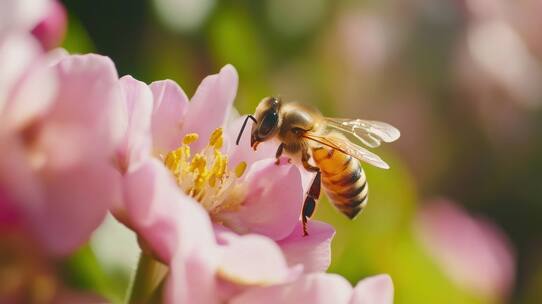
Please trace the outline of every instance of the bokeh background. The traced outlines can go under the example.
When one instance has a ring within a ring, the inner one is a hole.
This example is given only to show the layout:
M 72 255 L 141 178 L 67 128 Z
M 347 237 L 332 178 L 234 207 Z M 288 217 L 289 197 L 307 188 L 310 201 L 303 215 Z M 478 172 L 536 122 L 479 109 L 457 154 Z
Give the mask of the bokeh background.
M 400 141 L 375 150 L 393 167 L 387 171 L 365 166 L 370 186 L 369 207 L 352 223 L 332 208 L 325 198 L 321 200 L 316 217 L 332 223 L 337 228 L 330 271 L 345 275 L 353 284 L 365 276 L 388 272 L 394 280 L 396 303 L 540 303 L 542 299 L 542 20 L 542 0 L 388 0 L 384 1 L 312 0 L 223 1 L 219 0 L 63 0 L 69 16 L 69 26 L 63 46 L 71 52 L 95 52 L 110 56 L 117 65 L 120 75 L 130 74 L 146 82 L 168 78 L 178 81 L 190 97 L 201 79 L 228 63 L 234 64 L 240 75 L 240 86 L 235 105 L 240 113 L 252 113 L 259 100 L 266 95 L 279 95 L 288 100 L 298 100 L 318 106 L 328 116 L 374 119 L 389 122 L 403 131 Z M 126 254 L 104 244 L 100 235 L 115 233 L 105 228 L 92 240 L 95 246 L 82 249 L 63 266 L 65 278 L 75 286 L 103 294 L 113 301 L 122 299 L 132 268 Z M 116 240 L 127 238 L 119 234 Z

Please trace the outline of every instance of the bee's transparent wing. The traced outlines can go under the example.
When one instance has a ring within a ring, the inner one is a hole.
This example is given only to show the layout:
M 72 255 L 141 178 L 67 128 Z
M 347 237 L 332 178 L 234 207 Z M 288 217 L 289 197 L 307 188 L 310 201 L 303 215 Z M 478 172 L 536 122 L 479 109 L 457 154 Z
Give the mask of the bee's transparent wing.
M 377 155 L 371 152 L 366 149 L 355 144 L 349 141 L 347 138 L 343 137 L 326 135 L 327 136 L 322 136 L 307 132 L 302 136 L 308 139 L 344 153 L 353 157 L 361 161 L 368 163 L 377 167 L 385 169 L 389 169 L 389 165 L 385 162 Z
M 338 130 L 352 134 L 364 144 L 372 148 L 380 146 L 381 142 L 392 142 L 396 140 L 400 137 L 400 131 L 391 125 L 383 122 L 357 119 L 331 118 L 327 117 L 325 119 L 329 126 Z

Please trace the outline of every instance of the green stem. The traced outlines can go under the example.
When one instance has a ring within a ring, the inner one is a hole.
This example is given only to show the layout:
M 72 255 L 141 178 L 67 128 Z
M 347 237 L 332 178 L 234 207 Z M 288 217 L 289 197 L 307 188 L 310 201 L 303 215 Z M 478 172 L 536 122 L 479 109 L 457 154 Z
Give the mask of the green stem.
M 152 295 L 157 291 L 157 289 L 161 284 L 167 272 L 167 267 L 163 264 L 154 259 L 151 255 L 142 252 L 138 264 L 127 303 L 132 304 L 152 303 L 150 302 L 157 297 Z

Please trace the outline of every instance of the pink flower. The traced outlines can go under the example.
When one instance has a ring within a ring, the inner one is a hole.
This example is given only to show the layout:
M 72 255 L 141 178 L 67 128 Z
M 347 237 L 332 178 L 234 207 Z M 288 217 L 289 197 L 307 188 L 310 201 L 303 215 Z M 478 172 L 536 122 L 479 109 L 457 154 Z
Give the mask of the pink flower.
M 458 285 L 472 292 L 492 299 L 505 298 L 511 290 L 515 275 L 514 254 L 505 235 L 492 223 L 484 219 L 473 218 L 456 205 L 444 199 L 440 199 L 433 202 L 423 209 L 419 215 L 417 225 L 419 238 L 428 252 L 435 260 L 446 274 Z
M 45 54 L 30 32 L 46 15 L 52 2 L 44 0 L 8 0 L 0 2 L 0 122 L 0 174 L 1 218 L 6 218 L 22 230 L 27 231 L 52 254 L 66 254 L 86 241 L 90 234 L 100 222 L 112 201 L 114 171 L 110 165 L 113 150 L 121 134 L 114 121 L 120 102 L 114 65 L 106 58 L 94 55 L 82 56 L 68 56 L 61 51 Z
M 274 156 L 276 147 L 271 143 L 261 145 L 261 151 L 255 154 L 247 143 L 248 136 L 244 136 L 240 146 L 234 145 L 241 119 L 227 127 L 226 138 L 220 130 L 228 116 L 236 93 L 238 77 L 234 67 L 227 65 L 217 74 L 204 79 L 190 102 L 180 87 L 170 80 L 155 82 L 148 86 L 128 76 L 120 80 L 126 103 L 125 138 L 117 153 L 118 167 L 126 178 L 140 166 L 151 160 L 159 159 L 172 173 L 178 184 L 178 190 L 195 198 L 207 211 L 214 222 L 240 234 L 255 233 L 269 237 L 283 247 L 288 256 L 288 261 L 303 262 L 307 271 L 322 271 L 328 269 L 330 258 L 330 242 L 334 232 L 330 226 L 322 223 L 314 223 L 314 235 L 300 239 L 299 220 L 305 193 L 312 176 L 294 165 L 286 164 L 276 166 Z M 137 226 L 138 217 L 124 217 L 121 211 L 116 211 L 117 216 L 130 227 Z M 238 164 L 247 164 L 246 172 L 239 174 L 235 172 Z M 171 253 L 157 255 L 168 261 Z M 202 168 L 197 167 L 194 159 L 204 163 Z M 132 204 L 127 203 L 126 209 L 145 203 Z M 213 177 L 220 181 L 211 187 Z M 193 182 L 200 179 L 204 182 L 200 185 Z M 229 166 L 219 166 L 222 162 Z
M 107 58 L 95 55 L 77 56 L 67 56 L 63 58 L 53 58 L 41 54 L 37 45 L 29 36 L 10 34 L 0 42 L 0 119 L 3 123 L 0 127 L 0 190 L 24 226 L 53 254 L 66 254 L 85 242 L 101 221 L 114 198 L 115 183 L 114 172 L 110 166 L 113 150 L 120 138 L 120 130 L 114 120 L 120 104 L 116 71 L 112 62 Z
M 274 157 L 276 146 L 272 143 L 263 143 L 258 152 L 252 151 L 245 135 L 239 147 L 234 144 L 241 121 L 237 120 L 230 126 L 226 126 L 225 137 L 221 131 L 232 105 L 237 86 L 237 72 L 230 66 L 225 66 L 219 74 L 206 77 L 190 102 L 179 86 L 170 80 L 155 82 L 148 86 L 128 76 L 121 78 L 120 82 L 125 102 L 124 118 L 120 119 L 125 127 L 125 137 L 117 151 L 117 166 L 123 177 L 124 204 L 116 209 L 115 214 L 138 234 L 143 250 L 170 267 L 164 296 L 168 302 L 209 303 L 231 299 L 257 287 L 289 284 L 300 278 L 301 273 L 325 272 L 330 263 L 330 245 L 334 232 L 330 225 L 314 221 L 309 223 L 309 237 L 303 237 L 300 219 L 302 203 L 312 175 L 285 161 L 276 166 Z M 348 299 L 352 292 L 349 286 Z

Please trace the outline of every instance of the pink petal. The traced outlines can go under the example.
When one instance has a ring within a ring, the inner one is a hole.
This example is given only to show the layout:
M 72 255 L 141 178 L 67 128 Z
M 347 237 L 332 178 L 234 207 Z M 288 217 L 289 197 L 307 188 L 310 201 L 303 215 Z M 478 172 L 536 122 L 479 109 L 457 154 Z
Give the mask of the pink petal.
M 303 264 L 305 272 L 323 272 L 327 270 L 331 261 L 331 241 L 335 233 L 335 231 L 332 226 L 322 222 L 314 221 L 309 221 L 308 226 L 309 235 L 304 237 L 301 223 L 298 224 L 290 236 L 282 240 L 277 241 L 287 259 L 288 265 Z
M 24 144 L 21 136 L 2 139 L 4 160 L 0 166 L 0 177 L 2 184 L 9 187 L 10 194 L 17 203 L 20 212 L 26 224 L 49 250 L 53 254 L 67 254 L 86 241 L 94 229 L 99 225 L 108 209 L 117 197 L 116 173 L 111 166 L 113 151 L 121 136 L 115 121 L 119 116 L 121 103 L 117 76 L 112 62 L 104 57 L 88 55 L 90 56 L 72 56 L 62 59 L 55 68 L 61 81 L 59 90 L 48 111 L 31 120 L 26 111 L 16 111 L 17 107 L 8 108 L 10 113 L 21 113 L 15 117 L 27 117 L 18 121 L 31 121 L 30 129 L 25 130 Z M 21 108 L 37 105 L 36 100 L 47 95 L 48 91 L 44 90 L 39 97 L 39 92 L 24 92 L 15 99 Z M 39 78 L 34 81 L 36 86 L 40 83 Z M 26 84 L 20 88 L 27 88 Z
M 124 184 L 124 197 L 126 206 L 128 225 L 134 229 L 145 242 L 154 255 L 158 257 L 167 264 L 169 264 L 174 254 L 177 244 L 177 239 L 178 235 L 176 219 L 181 215 L 178 212 L 181 204 L 180 201 L 186 199 L 178 190 L 176 185 L 169 174 L 157 160 L 150 159 L 133 171 L 129 172 L 125 175 Z
M 216 240 L 219 245 L 225 245 L 232 239 L 236 238 L 237 234 L 236 233 L 220 224 L 214 223 L 213 226 L 214 231 Z
M 300 163 L 300 160 L 295 160 L 291 162 L 298 164 L 297 165 L 299 169 L 300 168 L 302 182 L 302 186 L 304 193 L 308 193 L 316 176 L 316 173 L 305 170 Z M 321 195 L 322 196 L 324 195 L 324 191 L 322 188 Z M 316 208 L 315 213 L 318 212 Z
M 180 303 L 207 303 L 205 304 L 219 303 L 219 296 L 216 289 L 215 270 L 210 262 L 205 260 L 205 252 L 198 255 L 188 256 L 180 255 L 176 255 L 171 264 L 171 272 L 166 281 L 164 293 L 164 303 L 169 303 L 173 304 Z
M 124 182 L 124 194 L 129 225 L 143 238 L 157 256 L 166 263 L 170 262 L 175 252 L 178 240 L 182 236 L 186 236 L 186 240 L 180 244 L 190 251 L 194 243 L 202 243 L 201 251 L 212 251 L 211 245 L 216 244 L 211 224 L 206 211 L 198 204 L 179 190 L 169 171 L 158 161 L 151 158 L 135 170 L 126 174 Z
M 21 224 L 21 216 L 16 202 L 10 197 L 5 189 L 0 189 L 0 233 L 7 230 L 12 230 L 13 228 L 17 229 Z
M 0 36 L 4 34 L 8 31 L 29 31 L 41 20 L 45 17 L 49 3 L 49 0 L 4 0 L 0 2 Z
M 218 273 L 221 278 L 242 285 L 264 285 L 275 284 L 283 282 L 288 278 L 289 272 L 288 266 L 280 249 L 274 242 L 267 238 L 259 235 L 245 235 L 230 238 L 227 244 L 223 246 Z
M 152 117 L 152 127 L 153 145 L 158 152 L 165 153 L 170 151 L 178 147 L 182 140 L 181 128 L 183 119 L 188 107 L 188 98 L 182 89 L 173 80 L 164 80 L 151 83 L 150 86 L 154 99 L 154 105 Z
M 32 30 L 32 34 L 39 40 L 45 50 L 50 50 L 58 47 L 61 43 L 63 41 L 67 26 L 67 16 L 65 8 L 56 0 L 50 0 L 48 7 L 47 12 L 39 24 Z
M 211 226 L 209 219 L 205 211 L 197 204 L 193 203 L 191 204 L 186 204 L 182 211 L 182 224 L 181 231 L 178 242 L 179 246 L 172 261 L 170 275 L 166 284 L 165 297 L 167 303 L 213 303 L 217 302 L 218 296 L 216 289 L 216 275 L 218 259 L 218 253 L 216 245 L 213 238 Z
M 0 115 L 2 122 L 2 128 L 12 130 L 22 128 L 31 121 L 36 119 L 39 116 L 49 107 L 53 100 L 57 85 L 55 71 L 48 66 L 46 62 L 46 57 L 41 55 L 41 51 L 39 46 L 30 36 L 24 35 L 16 35 L 12 34 L 0 39 L 0 65 L 2 68 L 0 71 Z
M 91 54 L 80 56 L 69 56 L 64 58 L 55 66 L 59 76 L 59 92 L 49 114 L 44 119 L 47 123 L 42 126 L 38 144 L 47 157 L 47 166 L 59 168 L 86 162 L 93 159 L 101 159 L 110 162 L 114 152 L 121 140 L 125 126 L 123 122 L 123 109 L 121 93 L 115 68 L 111 60 L 106 57 Z
M 127 174 L 125 184 L 125 194 L 128 222 L 148 247 L 157 257 L 170 266 L 170 272 L 166 282 L 164 294 L 166 303 L 214 303 L 218 296 L 215 292 L 215 276 L 218 259 L 218 252 L 210 220 L 205 210 L 197 203 L 179 191 L 169 172 L 157 160 L 150 159 L 135 171 Z
M 369 277 L 359 282 L 354 289 L 352 297 L 349 304 L 393 304 L 394 290 L 393 283 L 391 279 L 388 275 L 376 275 L 378 276 Z
M 56 172 L 42 179 L 45 204 L 37 205 L 38 208 L 26 210 L 29 223 L 41 240 L 53 254 L 62 255 L 69 253 L 87 241 L 91 234 L 103 220 L 108 209 L 114 200 L 119 185 L 115 173 L 107 163 L 87 163 L 63 172 Z
M 14 202 L 14 206 L 22 216 L 30 212 L 30 210 L 44 208 L 45 200 L 40 178 L 34 171 L 28 162 L 27 153 L 23 144 L 18 137 L 14 136 L 0 138 L 0 153 L 3 157 L 0 157 L 0 184 L 6 196 L 10 198 L 10 201 Z
M 46 53 L 46 61 L 49 66 L 54 66 L 58 64 L 61 60 L 70 56 L 70 55 L 67 50 L 66 50 L 62 48 L 56 48 Z
M 251 288 L 244 285 L 239 285 L 231 281 L 228 281 L 219 277 L 217 281 L 217 292 L 220 303 L 229 303 L 228 301 L 241 293 L 249 288 Z
M 178 214 L 176 221 L 177 225 L 176 231 L 178 235 L 177 240 L 178 245 L 171 266 L 170 275 L 165 287 L 166 299 L 166 303 L 212 303 L 216 302 L 217 294 L 215 293 L 216 287 L 216 269 L 218 261 L 218 251 L 213 232 L 211 222 L 205 210 L 197 203 L 185 196 L 184 199 L 173 201 L 178 207 L 178 211 L 160 209 L 164 216 L 171 216 L 171 214 Z
M 21 129 L 45 113 L 51 105 L 57 92 L 57 78 L 54 70 L 47 65 L 44 58 L 40 58 L 29 70 L 13 92 L 8 106 L 6 108 L 6 114 L 5 124 L 14 129 L 17 128 Z
M 115 197 L 117 185 L 115 181 L 115 173 L 108 163 L 89 162 L 63 171 L 54 171 L 36 172 L 28 162 L 25 151 L 22 146 L 18 145 L 16 140 L 8 141 L 4 140 L 0 150 L 3 156 L 0 160 L 0 184 L 6 196 L 12 200 L 12 205 L 25 227 L 31 231 L 36 238 L 51 255 L 66 255 L 88 240 L 89 236 L 102 220 Z
M 349 301 L 352 291 L 351 285 L 342 277 L 336 274 L 316 273 L 303 276 L 292 283 L 250 289 L 231 300 L 231 304 L 243 304 L 247 303 L 272 304 L 276 303 L 291 304 L 303 303 L 320 304 L 345 304 Z
M 123 76 L 120 80 L 121 91 L 124 97 L 126 109 L 126 115 L 127 123 L 124 137 L 118 152 L 119 161 L 124 169 L 127 170 L 129 165 L 136 165 L 151 155 L 151 135 L 150 130 L 152 106 L 152 93 L 146 84 L 135 79 L 130 76 Z
M 183 127 L 183 134 L 195 132 L 200 135 L 200 139 L 193 144 L 193 148 L 197 151 L 206 146 L 209 138 L 213 130 L 223 126 L 229 114 L 236 95 L 238 83 L 238 76 L 234 67 L 230 65 L 226 65 L 220 70 L 219 74 L 212 75 L 205 78 L 199 86 L 189 105 L 189 109 L 186 116 Z
M 234 230 L 244 232 L 248 231 L 265 235 L 275 240 L 283 239 L 290 235 L 298 223 L 301 212 L 304 195 L 301 183 L 302 182 L 299 170 L 295 165 L 287 164 L 275 165 L 274 160 L 267 159 L 256 162 L 251 166 L 246 174 L 245 180 L 248 184 L 249 191 L 243 206 L 236 212 L 224 215 L 228 227 L 233 227 Z
M 153 251 L 155 255 L 165 262 L 169 262 L 173 254 L 175 246 L 175 225 L 173 220 L 166 222 L 167 217 L 161 218 L 162 213 L 154 214 L 160 211 L 159 206 L 166 206 L 170 208 L 175 208 L 168 202 L 177 200 L 176 186 L 169 175 L 165 172 L 161 172 L 161 164 L 153 158 L 149 158 L 146 162 L 127 173 L 123 179 L 123 198 L 125 202 L 125 209 L 126 214 L 122 214 L 124 223 L 138 233 L 148 244 Z M 160 235 L 160 239 L 152 236 L 154 235 Z M 159 225 L 157 225 L 161 219 L 164 222 Z M 162 234 L 159 233 L 161 228 Z
M 515 264 L 513 251 L 507 238 L 498 227 L 486 220 L 477 219 L 472 217 L 456 205 L 446 200 L 438 200 L 423 209 L 418 219 L 418 236 L 424 246 L 449 277 L 464 288 L 490 298 L 505 297 L 510 291 L 514 282 L 515 272 Z

